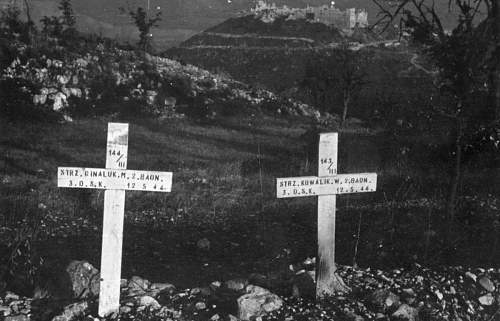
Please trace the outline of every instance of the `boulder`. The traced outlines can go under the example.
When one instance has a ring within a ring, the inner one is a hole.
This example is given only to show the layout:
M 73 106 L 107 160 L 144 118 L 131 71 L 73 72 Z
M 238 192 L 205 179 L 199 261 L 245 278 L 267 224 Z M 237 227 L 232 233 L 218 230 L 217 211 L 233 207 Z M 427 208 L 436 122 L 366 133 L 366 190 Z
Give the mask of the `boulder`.
M 153 298 L 153 297 L 146 295 L 138 298 L 137 303 L 138 306 L 142 308 L 148 308 L 152 310 L 156 310 L 161 308 L 161 306 L 158 302 L 158 301 Z
M 482 276 L 479 280 L 478 282 L 482 288 L 488 292 L 494 292 L 495 290 L 495 286 L 491 280 L 486 276 Z
M 247 293 L 237 299 L 238 306 L 238 310 L 239 318 L 244 321 L 264 316 L 270 312 L 280 309 L 283 305 L 283 300 L 277 295 L 272 293 L 266 289 L 254 285 L 250 285 L 245 288 Z
M 119 309 L 119 313 L 122 314 L 130 314 L 132 312 L 132 308 L 126 305 L 125 306 L 121 306 Z
M 393 320 L 416 321 L 418 320 L 418 309 L 412 307 L 406 304 L 402 304 L 392 315 Z
M 138 276 L 134 276 L 129 280 L 128 285 L 128 290 L 127 292 L 128 296 L 138 296 L 145 295 L 147 292 L 150 286 L 150 281 L 149 281 Z
M 485 306 L 489 306 L 493 305 L 495 300 L 492 294 L 490 293 L 487 294 L 482 296 L 478 298 L 478 302 L 479 301 L 481 305 Z
M 65 307 L 63 313 L 53 318 L 52 321 L 66 321 L 77 320 L 75 319 L 80 318 L 83 316 L 88 312 L 89 308 L 88 302 L 84 301 L 83 302 L 75 303 L 69 305 Z
M 70 280 L 73 298 L 78 298 L 80 299 L 96 297 L 100 294 L 99 293 L 100 274 L 98 270 L 92 266 L 89 262 L 85 261 L 73 261 L 66 267 L 66 272 Z
M 391 310 L 393 311 L 398 308 L 400 304 L 400 300 L 399 296 L 398 296 L 387 289 L 377 289 L 370 295 L 368 300 L 371 306 L 375 308 L 376 312 L 386 312 Z

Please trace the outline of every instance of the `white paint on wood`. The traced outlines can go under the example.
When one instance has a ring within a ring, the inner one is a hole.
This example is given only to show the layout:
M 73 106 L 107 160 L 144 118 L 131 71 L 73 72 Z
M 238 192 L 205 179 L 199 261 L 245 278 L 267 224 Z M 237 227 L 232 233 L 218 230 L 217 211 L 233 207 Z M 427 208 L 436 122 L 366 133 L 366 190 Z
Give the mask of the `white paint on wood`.
M 122 253 L 125 195 L 125 190 L 106 190 L 104 194 L 104 215 L 103 224 L 102 245 L 100 275 L 101 276 L 98 314 L 102 317 L 119 310 L 120 288 Z
M 107 145 L 106 156 L 106 168 L 113 169 L 126 169 L 127 165 L 128 147 L 128 124 L 124 123 L 108 123 Z
M 77 188 L 87 188 L 113 190 L 131 190 L 142 191 L 165 192 L 170 192 L 172 184 L 172 172 L 145 171 L 118 169 L 78 168 L 80 167 L 58 167 L 58 187 Z
M 309 177 L 302 177 L 280 178 L 277 179 L 277 198 L 303 197 L 310 196 L 345 194 L 352 193 L 372 192 L 376 190 L 377 177 L 377 173 L 360 173 L 358 174 L 341 174 L 332 176 L 320 177 L 313 176 Z
M 172 172 L 166 172 L 126 170 L 127 164 L 128 142 L 128 124 L 118 123 L 109 123 L 106 156 L 106 169 L 74 167 L 58 167 L 58 187 L 104 189 L 104 211 L 100 277 L 101 275 L 98 315 L 102 317 L 119 310 L 123 232 L 125 197 L 125 190 L 151 191 L 158 192 L 170 192 L 172 183 Z
M 120 288 L 122 253 L 123 231 L 125 196 L 125 190 L 105 190 L 104 200 L 105 199 L 104 209 L 103 228 L 101 259 L 101 275 L 98 314 L 102 317 L 119 310 Z M 106 168 L 113 169 L 125 169 L 127 165 L 128 141 L 128 124 L 114 123 L 108 123 L 108 130 L 106 159 Z
M 333 294 L 334 285 L 333 282 L 336 269 L 335 262 L 335 231 L 336 199 L 336 195 L 322 195 L 318 197 L 318 247 L 316 291 L 318 297 L 323 297 L 324 295 Z M 318 177 L 337 175 L 337 165 L 338 133 L 328 133 L 326 134 L 320 134 L 318 165 Z
M 338 133 L 326 133 L 320 135 L 318 162 L 318 176 L 283 178 L 278 178 L 276 182 L 278 198 L 313 196 L 318 196 L 318 248 L 316 296 L 319 298 L 339 292 L 345 292 L 349 289 L 336 273 L 335 258 L 335 226 L 336 204 L 336 194 L 342 194 L 364 192 L 372 192 L 376 190 L 377 178 L 377 173 L 341 174 L 337 174 L 338 164 Z

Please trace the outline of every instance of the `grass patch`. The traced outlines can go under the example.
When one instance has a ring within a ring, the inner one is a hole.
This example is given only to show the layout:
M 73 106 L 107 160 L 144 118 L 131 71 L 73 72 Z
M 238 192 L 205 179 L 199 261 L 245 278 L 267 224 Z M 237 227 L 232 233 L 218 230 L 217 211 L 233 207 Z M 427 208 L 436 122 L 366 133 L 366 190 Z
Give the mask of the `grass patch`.
M 188 120 L 159 120 L 137 119 L 130 122 L 128 169 L 174 171 L 172 194 L 127 192 L 123 263 L 124 277 L 139 274 L 154 281 L 168 281 L 187 287 L 202 284 L 210 280 L 271 270 L 274 266 L 297 261 L 316 253 L 316 200 L 312 198 L 278 200 L 275 196 L 275 178 L 316 174 L 316 151 L 307 146 L 312 139 L 307 137 L 308 125 L 297 120 L 259 116 L 259 121 L 232 117 L 201 123 Z M 445 249 L 440 244 L 446 224 L 443 206 L 447 183 L 446 163 L 433 155 L 432 150 L 416 137 L 388 137 L 384 135 L 340 134 L 339 173 L 376 171 L 380 176 L 376 193 L 342 196 L 338 198 L 337 249 L 338 263 L 352 264 L 360 214 L 362 219 L 357 263 L 363 266 L 401 266 L 416 261 L 431 264 L 498 264 L 498 259 L 487 245 L 496 235 L 491 223 L 498 217 L 494 209 L 499 188 L 492 183 L 496 169 L 478 171 L 472 165 L 465 178 L 463 191 L 475 197 L 462 199 L 462 214 L 458 219 L 470 222 L 457 227 L 457 242 L 455 248 Z M 32 247 L 44 261 L 43 267 L 64 266 L 70 259 L 85 259 L 99 267 L 102 224 L 103 191 L 59 189 L 56 183 L 56 166 L 104 167 L 107 122 L 121 119 L 82 119 L 66 124 L 23 124 L 2 122 L 0 129 L 0 183 L 1 201 L 0 214 L 4 227 L 16 228 L 14 223 L 29 215 L 42 223 Z M 210 240 L 210 250 L 197 249 L 196 242 L 203 237 Z

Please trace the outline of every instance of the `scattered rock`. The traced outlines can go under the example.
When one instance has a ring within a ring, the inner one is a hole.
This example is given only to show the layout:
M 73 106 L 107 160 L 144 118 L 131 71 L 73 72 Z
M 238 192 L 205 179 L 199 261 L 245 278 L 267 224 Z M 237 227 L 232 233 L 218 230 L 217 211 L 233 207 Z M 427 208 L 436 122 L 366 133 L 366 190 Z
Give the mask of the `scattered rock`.
M 168 293 L 170 294 L 174 292 L 176 288 L 175 287 L 175 286 L 169 283 L 152 283 L 150 287 L 151 290 L 155 290 L 159 292 L 157 293 Z
M 100 274 L 98 270 L 92 266 L 89 262 L 85 261 L 73 261 L 67 266 L 66 271 L 71 283 L 72 292 L 73 298 L 84 299 L 88 298 L 97 297 L 99 293 Z
M 206 304 L 203 302 L 198 302 L 195 304 L 195 308 L 198 310 L 202 310 L 206 309 Z
M 157 300 L 150 296 L 144 295 L 145 296 L 141 296 L 137 301 L 137 304 L 139 307 L 148 308 L 152 310 L 157 310 L 161 308 L 161 306 L 158 302 Z
M 4 321 L 30 321 L 30 317 L 26 315 L 22 314 L 18 315 L 12 316 L 6 316 L 4 319 Z
M 441 301 L 441 299 L 442 301 L 444 296 L 439 290 L 435 290 L 434 293 L 438 299 L 439 300 Z
M 491 280 L 486 276 L 484 276 L 480 278 L 479 281 L 478 281 L 482 288 L 489 292 L 494 292 L 495 290 L 495 286 Z
M 63 313 L 53 318 L 52 321 L 69 321 L 74 320 L 79 317 L 84 316 L 88 311 L 89 307 L 88 302 L 85 301 L 77 303 L 74 303 L 65 307 Z
M 487 294 L 482 296 L 478 298 L 478 302 L 479 301 L 481 305 L 485 306 L 489 306 L 493 305 L 493 304 L 495 300 L 492 294 L 490 293 Z
M 376 289 L 370 296 L 368 302 L 379 312 L 385 312 L 389 310 L 396 310 L 400 303 L 400 299 L 397 295 L 386 289 Z
M 351 321 L 364 321 L 364 318 L 361 316 L 351 311 L 350 311 L 346 313 L 346 315 L 347 319 Z
M 17 314 L 20 313 L 20 307 L 22 307 L 24 302 L 21 300 L 14 300 L 16 301 L 12 301 L 9 303 L 9 307 L 13 314 Z
M 64 93 L 61 92 L 59 92 L 52 96 L 53 102 L 53 109 L 54 111 L 58 111 L 64 107 L 68 106 L 67 97 Z
M 477 280 L 477 276 L 471 272 L 470 273 L 469 271 L 465 273 L 465 275 L 466 277 L 474 282 L 478 281 Z
M 219 281 L 214 281 L 209 285 L 211 286 L 209 286 L 212 291 L 216 291 L 221 288 L 222 283 Z
M 162 307 L 158 313 L 157 312 L 157 316 L 164 318 L 165 318 L 168 320 L 172 318 L 174 319 L 178 319 L 181 317 L 182 313 L 179 311 L 166 307 Z
M 119 313 L 122 314 L 130 314 L 132 312 L 132 308 L 126 305 L 125 306 L 121 306 L 119 310 Z
M 16 294 L 12 292 L 8 291 L 7 291 L 4 297 L 5 301 L 8 302 L 15 300 L 19 300 L 21 298 Z
M 0 305 L 0 316 L 6 316 L 10 315 L 10 308 L 7 306 Z
M 138 276 L 134 276 L 129 280 L 128 285 L 128 296 L 140 296 L 145 295 L 150 285 L 150 282 L 146 279 L 144 279 Z
M 249 320 L 252 318 L 262 317 L 263 316 L 270 312 L 277 310 L 281 308 L 283 304 L 283 300 L 277 295 L 272 293 L 266 289 L 254 285 L 250 285 L 246 287 L 247 294 L 238 298 L 238 308 L 239 318 L 242 320 Z
M 237 292 L 244 292 L 246 287 L 248 284 L 248 280 L 241 278 L 237 278 L 239 279 L 232 279 L 225 282 L 225 287 L 230 290 Z
M 418 319 L 418 313 L 419 313 L 418 309 L 412 307 L 406 304 L 402 304 L 392 315 L 392 317 L 396 320 L 413 321 L 417 321 Z

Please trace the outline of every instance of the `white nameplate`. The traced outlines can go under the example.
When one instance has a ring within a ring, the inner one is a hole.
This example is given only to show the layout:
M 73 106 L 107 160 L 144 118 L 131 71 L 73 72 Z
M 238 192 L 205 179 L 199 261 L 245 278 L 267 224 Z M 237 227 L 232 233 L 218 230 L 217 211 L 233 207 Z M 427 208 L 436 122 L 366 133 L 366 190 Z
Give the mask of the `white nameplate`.
M 325 195 L 343 194 L 365 192 L 373 192 L 376 190 L 377 178 L 377 173 L 360 173 L 358 174 L 341 174 L 333 176 L 323 177 L 317 177 L 313 176 L 309 177 L 302 177 L 280 178 L 277 179 L 277 198 L 299 197 Z
M 143 171 L 135 170 L 108 169 L 69 167 L 58 167 L 58 187 L 79 188 L 104 189 L 111 190 L 132 190 L 141 191 L 164 192 L 170 192 L 172 185 L 172 172 Z

